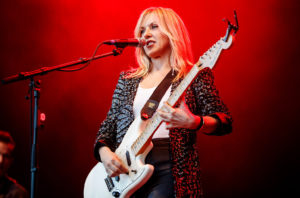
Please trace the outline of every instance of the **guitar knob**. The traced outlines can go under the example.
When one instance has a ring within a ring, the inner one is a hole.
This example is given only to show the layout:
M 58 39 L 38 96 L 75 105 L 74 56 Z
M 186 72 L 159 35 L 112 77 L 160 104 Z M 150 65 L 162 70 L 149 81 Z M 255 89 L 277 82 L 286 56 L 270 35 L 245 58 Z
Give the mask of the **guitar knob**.
M 112 195 L 115 197 L 119 197 L 120 195 L 120 193 L 116 191 L 112 192 Z

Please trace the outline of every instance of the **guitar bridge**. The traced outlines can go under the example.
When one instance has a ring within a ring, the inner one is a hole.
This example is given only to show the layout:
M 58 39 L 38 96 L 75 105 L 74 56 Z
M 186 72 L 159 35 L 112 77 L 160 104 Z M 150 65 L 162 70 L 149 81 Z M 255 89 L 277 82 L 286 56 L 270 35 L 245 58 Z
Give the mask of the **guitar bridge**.
M 114 184 L 111 178 L 112 177 L 106 176 L 108 177 L 104 179 L 107 187 L 109 191 L 110 193 L 114 187 Z

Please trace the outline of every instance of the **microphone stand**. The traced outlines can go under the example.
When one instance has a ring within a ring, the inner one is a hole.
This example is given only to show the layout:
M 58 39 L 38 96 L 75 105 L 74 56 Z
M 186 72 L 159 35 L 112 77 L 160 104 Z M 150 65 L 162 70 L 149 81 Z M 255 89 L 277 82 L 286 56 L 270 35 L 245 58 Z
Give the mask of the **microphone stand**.
M 18 74 L 7 77 L 1 80 L 3 84 L 6 84 L 23 80 L 30 79 L 29 88 L 30 96 L 30 125 L 32 142 L 31 151 L 31 163 L 30 170 L 31 174 L 30 193 L 30 198 L 34 198 L 36 193 L 36 186 L 37 164 L 37 160 L 36 156 L 37 150 L 37 139 L 39 124 L 38 114 L 39 110 L 38 106 L 39 102 L 41 86 L 41 80 L 34 80 L 35 76 L 47 74 L 47 73 L 65 68 L 73 66 L 90 62 L 90 61 L 110 56 L 116 56 L 121 54 L 123 50 L 126 46 L 116 46 L 116 48 L 112 50 L 112 52 L 90 57 L 91 58 L 81 58 L 78 60 L 69 62 L 59 65 L 47 67 L 43 67 L 39 69 L 27 72 L 21 72 Z

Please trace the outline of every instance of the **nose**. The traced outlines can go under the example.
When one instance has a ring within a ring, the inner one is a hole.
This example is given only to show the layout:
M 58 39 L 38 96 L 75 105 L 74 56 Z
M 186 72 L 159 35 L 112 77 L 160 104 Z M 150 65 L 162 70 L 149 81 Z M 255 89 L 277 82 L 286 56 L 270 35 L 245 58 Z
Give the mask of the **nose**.
M 147 39 L 151 37 L 152 36 L 151 31 L 149 27 L 148 27 L 146 28 L 145 28 L 143 36 L 144 39 Z

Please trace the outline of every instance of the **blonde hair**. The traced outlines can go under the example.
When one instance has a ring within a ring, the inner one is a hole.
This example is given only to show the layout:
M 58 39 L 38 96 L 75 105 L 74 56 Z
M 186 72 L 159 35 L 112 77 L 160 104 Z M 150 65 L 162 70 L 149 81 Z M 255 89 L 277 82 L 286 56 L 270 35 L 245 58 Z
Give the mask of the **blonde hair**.
M 162 32 L 168 37 L 171 49 L 170 62 L 172 69 L 178 72 L 175 81 L 182 77 L 186 74 L 187 68 L 193 65 L 193 57 L 191 48 L 191 44 L 188 32 L 185 25 L 181 19 L 173 10 L 169 8 L 156 7 L 152 7 L 143 11 L 140 16 L 134 31 L 135 38 L 141 38 L 141 27 L 142 23 L 146 16 L 153 14 L 157 16 L 159 20 L 159 27 Z M 136 48 L 136 59 L 139 67 L 132 72 L 128 77 L 143 77 L 151 71 L 151 61 L 149 57 L 145 53 L 144 48 Z

